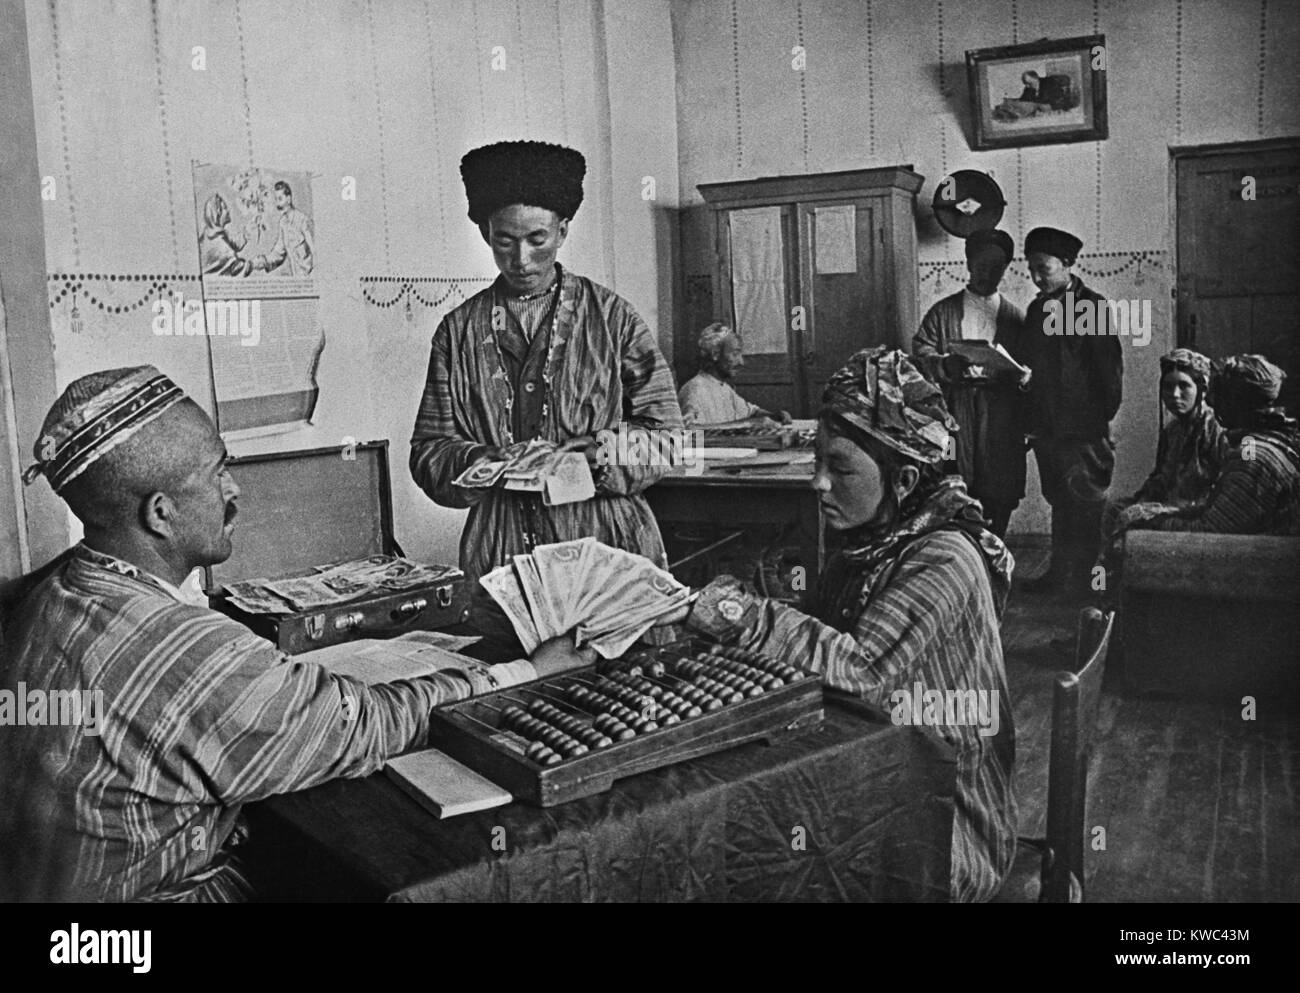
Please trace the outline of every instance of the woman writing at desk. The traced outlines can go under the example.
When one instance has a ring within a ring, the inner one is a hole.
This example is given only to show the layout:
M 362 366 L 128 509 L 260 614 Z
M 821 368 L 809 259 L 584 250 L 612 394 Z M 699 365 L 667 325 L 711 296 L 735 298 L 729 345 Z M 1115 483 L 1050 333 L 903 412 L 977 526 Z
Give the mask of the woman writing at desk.
M 1011 866 L 1015 848 L 1016 806 L 1013 791 L 1014 732 L 998 625 L 1008 592 L 1013 561 L 1005 545 L 984 525 L 980 504 L 968 495 L 960 477 L 943 475 L 939 467 L 955 425 L 937 387 L 927 381 L 903 353 L 879 348 L 859 352 L 827 385 L 819 418 L 814 486 L 829 524 L 846 535 L 846 548 L 832 559 L 820 583 L 813 615 L 751 594 L 730 576 L 719 577 L 702 590 L 696 603 L 664 619 L 823 674 L 826 684 L 891 710 L 896 723 L 916 723 L 921 711 L 909 701 L 930 691 L 980 701 L 978 716 L 958 709 L 923 717 L 958 751 L 958 781 L 952 845 L 951 895 L 955 901 L 980 901 L 994 896 Z

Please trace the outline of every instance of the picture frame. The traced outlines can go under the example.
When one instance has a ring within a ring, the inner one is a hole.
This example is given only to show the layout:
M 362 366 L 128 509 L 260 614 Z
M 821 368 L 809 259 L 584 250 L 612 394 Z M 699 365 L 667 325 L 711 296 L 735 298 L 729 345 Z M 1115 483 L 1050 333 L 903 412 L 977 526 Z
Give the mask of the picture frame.
M 1085 36 L 966 51 L 973 124 L 973 150 L 982 150 L 1048 144 L 1103 140 L 1108 137 L 1107 54 L 1104 35 Z

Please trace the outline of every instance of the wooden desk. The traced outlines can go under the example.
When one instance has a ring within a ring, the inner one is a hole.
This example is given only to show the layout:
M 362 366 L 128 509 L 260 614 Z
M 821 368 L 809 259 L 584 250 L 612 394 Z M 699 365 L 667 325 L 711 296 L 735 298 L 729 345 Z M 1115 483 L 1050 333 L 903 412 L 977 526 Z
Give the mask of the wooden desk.
M 338 780 L 301 793 L 279 796 L 247 807 L 257 845 L 281 873 L 274 895 L 283 899 L 421 901 L 700 901 L 947 900 L 956 766 L 952 749 L 922 728 L 893 726 L 828 701 L 825 726 L 775 745 L 751 744 L 621 781 L 606 793 L 544 810 L 519 803 L 440 822 L 380 774 L 361 780 Z
M 762 559 L 784 557 L 783 573 L 798 565 L 806 569 L 804 593 L 813 591 L 826 557 L 825 528 L 816 492 L 812 489 L 813 465 L 792 463 L 793 459 L 811 456 L 810 449 L 791 449 L 778 452 L 764 452 L 749 462 L 713 464 L 699 475 L 690 475 L 680 467 L 644 493 L 660 526 L 671 563 L 736 531 L 744 531 L 744 538 L 692 563 L 677 574 L 682 581 L 697 587 L 722 572 L 753 580 Z M 769 595 L 780 595 L 778 590 L 768 588 Z

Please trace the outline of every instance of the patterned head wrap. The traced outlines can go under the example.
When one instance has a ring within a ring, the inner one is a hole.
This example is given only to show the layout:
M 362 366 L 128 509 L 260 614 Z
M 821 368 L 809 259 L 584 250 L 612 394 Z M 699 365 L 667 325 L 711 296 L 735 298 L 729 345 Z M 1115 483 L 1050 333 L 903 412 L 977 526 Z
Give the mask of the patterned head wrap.
M 739 341 L 739 337 L 734 330 L 722 323 L 715 323 L 706 327 L 700 332 L 697 342 L 698 357 L 702 363 L 709 365 L 715 364 L 721 354 L 726 341 L 733 336 Z
M 24 483 L 29 484 L 39 475 L 45 475 L 55 492 L 59 492 L 93 463 L 129 439 L 146 425 L 186 397 L 183 391 L 168 377 L 151 365 L 92 373 L 71 383 L 47 414 L 34 449 L 36 462 L 23 473 Z
M 1224 363 L 1220 376 L 1224 389 L 1233 388 L 1248 409 L 1258 409 L 1270 407 L 1277 402 L 1286 373 L 1261 355 L 1255 354 L 1230 356 Z
M 520 204 L 552 210 L 562 218 L 571 220 L 583 200 L 583 181 L 586 170 L 585 158 L 578 151 L 563 146 L 534 141 L 510 141 L 475 148 L 463 157 L 460 167 L 469 205 L 469 217 L 476 224 L 485 224 L 494 211 L 503 207 Z
M 1187 348 L 1177 348 L 1160 359 L 1161 378 L 1172 371 L 1181 372 L 1189 376 L 1200 388 L 1203 396 L 1209 385 L 1212 367 L 1211 361 L 1207 356 Z
M 823 412 L 833 413 L 893 449 L 922 463 L 933 464 L 942 461 L 948 451 L 951 434 L 959 427 L 947 410 L 940 389 L 924 377 L 903 352 L 879 346 L 853 354 L 847 364 L 830 378 L 823 396 Z

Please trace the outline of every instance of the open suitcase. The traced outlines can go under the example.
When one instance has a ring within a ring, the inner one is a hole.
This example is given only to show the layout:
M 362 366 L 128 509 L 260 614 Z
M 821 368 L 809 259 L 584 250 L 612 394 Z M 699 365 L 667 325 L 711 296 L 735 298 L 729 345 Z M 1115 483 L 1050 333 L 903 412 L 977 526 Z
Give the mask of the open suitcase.
M 469 590 L 463 576 L 398 591 L 385 591 L 336 604 L 285 614 L 252 614 L 239 609 L 220 592 L 225 583 L 258 578 L 283 578 L 313 574 L 318 566 L 378 554 L 403 555 L 394 537 L 387 440 L 362 444 L 231 458 L 229 466 L 242 491 L 231 559 L 207 569 L 206 585 L 212 606 L 276 644 L 284 652 L 295 654 L 359 638 L 383 638 L 415 630 L 432 630 L 462 623 L 469 615 Z

